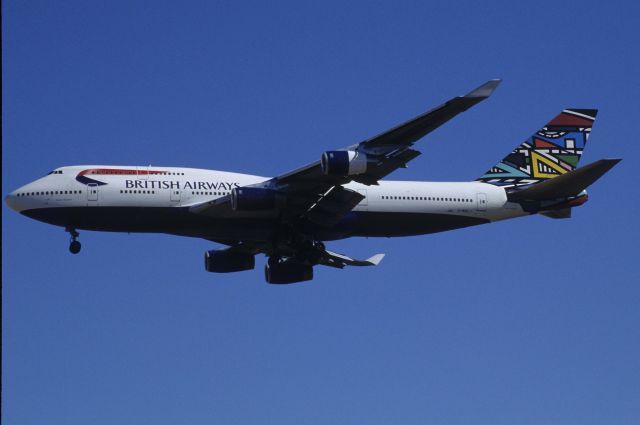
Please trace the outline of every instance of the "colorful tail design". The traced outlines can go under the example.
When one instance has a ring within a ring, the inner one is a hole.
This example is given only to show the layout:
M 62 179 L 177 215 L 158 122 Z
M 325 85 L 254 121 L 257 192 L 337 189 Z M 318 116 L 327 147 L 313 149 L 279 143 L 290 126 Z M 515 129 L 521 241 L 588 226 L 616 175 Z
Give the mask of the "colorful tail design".
M 596 109 L 566 109 L 524 142 L 500 162 L 494 166 L 476 181 L 502 186 L 511 186 L 532 184 L 558 176 L 574 170 L 577 166 L 589 135 L 597 113 Z

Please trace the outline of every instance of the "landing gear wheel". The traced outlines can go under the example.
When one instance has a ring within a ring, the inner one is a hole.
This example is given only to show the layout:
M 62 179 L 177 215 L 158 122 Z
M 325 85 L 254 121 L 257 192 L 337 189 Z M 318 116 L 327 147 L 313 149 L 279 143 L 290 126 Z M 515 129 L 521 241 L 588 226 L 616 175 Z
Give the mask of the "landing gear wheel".
M 70 243 L 69 250 L 72 254 L 77 254 L 80 252 L 81 248 L 81 244 L 79 241 L 75 240 Z
M 77 239 L 79 236 L 79 234 L 74 227 L 68 226 L 65 229 L 66 232 L 70 233 L 71 237 L 71 241 L 69 247 L 69 251 L 73 254 L 77 254 L 80 252 L 81 248 L 81 244 Z

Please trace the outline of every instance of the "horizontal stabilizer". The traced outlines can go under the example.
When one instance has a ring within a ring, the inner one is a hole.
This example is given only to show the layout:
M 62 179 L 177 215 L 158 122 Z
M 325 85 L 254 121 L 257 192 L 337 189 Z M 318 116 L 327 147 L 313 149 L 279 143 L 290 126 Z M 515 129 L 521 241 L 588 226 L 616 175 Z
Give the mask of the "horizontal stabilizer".
M 571 208 L 562 208 L 564 209 L 545 211 L 540 212 L 541 215 L 551 218 L 556 219 L 566 219 L 571 218 L 572 210 Z
M 600 178 L 622 159 L 603 159 L 558 176 L 552 179 L 545 180 L 524 189 L 515 191 L 508 194 L 509 201 L 535 200 L 546 200 L 576 196 L 581 192 Z

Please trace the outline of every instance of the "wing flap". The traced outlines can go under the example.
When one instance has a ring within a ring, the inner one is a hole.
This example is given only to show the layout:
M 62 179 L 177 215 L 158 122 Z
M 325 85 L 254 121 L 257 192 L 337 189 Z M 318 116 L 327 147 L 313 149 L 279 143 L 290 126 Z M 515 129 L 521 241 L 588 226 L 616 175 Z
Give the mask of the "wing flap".
M 230 211 L 231 207 L 230 197 L 231 196 L 227 195 L 222 197 L 214 199 L 210 201 L 203 202 L 189 207 L 189 211 L 193 213 L 198 214 L 216 216 L 220 215 L 220 213 Z
M 340 186 L 334 186 L 330 191 L 317 202 L 306 212 L 305 216 L 312 222 L 322 226 L 329 227 L 336 224 L 365 197 L 357 192 L 352 190 L 346 189 Z
M 354 181 L 369 185 L 374 184 L 378 184 L 377 181 L 399 168 L 407 168 L 407 163 L 421 154 L 419 151 L 411 149 L 406 149 L 390 157 L 383 161 L 381 161 L 365 174 L 353 176 Z

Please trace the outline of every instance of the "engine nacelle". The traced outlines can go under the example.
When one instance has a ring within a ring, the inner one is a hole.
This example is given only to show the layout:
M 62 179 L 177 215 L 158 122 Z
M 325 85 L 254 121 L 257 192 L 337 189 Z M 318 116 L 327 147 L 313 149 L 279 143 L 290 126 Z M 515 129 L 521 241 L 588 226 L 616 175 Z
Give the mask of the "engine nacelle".
M 250 187 L 240 187 L 238 188 L 233 188 L 230 195 L 231 201 L 231 206 L 234 211 L 251 211 L 272 210 L 284 206 L 285 198 L 281 193 L 270 189 Z
M 363 174 L 367 171 L 368 159 L 366 154 L 361 153 L 354 151 L 325 151 L 321 158 L 321 166 L 322 172 L 326 175 L 343 176 Z
M 255 256 L 251 254 L 236 252 L 227 252 L 223 250 L 213 250 L 205 252 L 205 268 L 208 272 L 225 273 L 255 269 Z
M 310 265 L 291 261 L 281 262 L 281 263 L 265 265 L 265 279 L 268 283 L 275 284 L 287 284 L 305 281 L 313 279 L 313 267 Z

